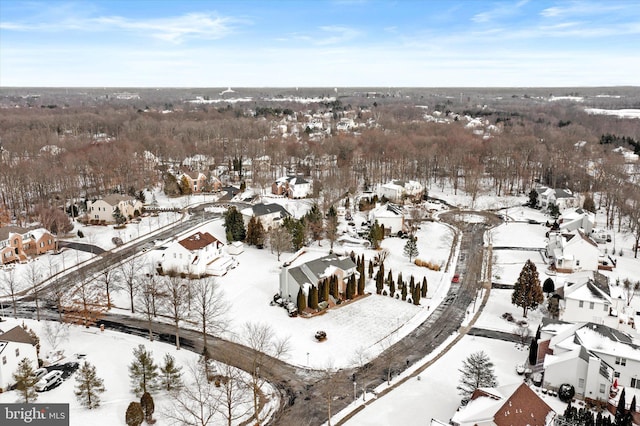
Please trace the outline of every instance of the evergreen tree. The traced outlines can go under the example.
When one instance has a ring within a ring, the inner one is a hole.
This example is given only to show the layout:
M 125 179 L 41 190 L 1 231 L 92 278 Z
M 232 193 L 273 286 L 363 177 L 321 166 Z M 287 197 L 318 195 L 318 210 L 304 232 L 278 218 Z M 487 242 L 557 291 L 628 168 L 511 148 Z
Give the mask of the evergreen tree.
M 374 270 L 373 261 L 370 259 L 368 263 L 368 277 L 370 280 L 373 276 Z
M 559 298 L 554 295 L 548 299 L 547 308 L 549 314 L 551 318 L 557 319 L 559 316 Z
M 459 372 L 461 373 L 460 384 L 456 387 L 464 399 L 468 399 L 475 389 L 482 387 L 494 387 L 498 384 L 494 373 L 493 364 L 485 352 L 482 351 L 473 353 L 463 361 L 463 365 Z
M 141 344 L 138 347 L 133 349 L 134 359 L 129 366 L 129 372 L 134 394 L 139 395 L 155 388 L 158 374 L 158 367 L 154 362 L 151 352 L 146 350 L 145 346 Z
M 419 286 L 415 286 L 414 291 L 412 294 L 413 301 L 414 305 L 420 305 L 421 293 L 420 288 Z
M 384 288 L 384 284 L 383 275 L 379 270 L 376 275 L 376 280 L 375 278 L 376 284 L 376 294 L 381 294 Z
M 532 189 L 529 193 L 529 203 L 528 203 L 530 207 L 534 208 L 538 206 L 538 192 L 534 189 Z
M 534 336 L 531 341 L 531 343 L 529 349 L 529 355 L 528 360 L 530 365 L 536 365 L 537 363 L 538 342 L 537 344 L 538 339 Z
M 543 302 L 544 298 L 537 270 L 534 264 L 529 260 L 527 260 L 514 287 L 512 295 L 512 303 L 515 305 L 523 308 L 523 315 L 526 319 L 528 310 L 537 308 L 538 305 Z
M 337 239 L 338 235 L 338 219 L 336 210 L 333 205 L 328 210 L 326 223 L 325 228 L 325 236 L 330 243 L 330 251 L 332 252 L 334 244 Z
M 419 255 L 416 239 L 415 237 L 412 237 L 408 239 L 404 247 L 404 255 L 409 258 L 409 262 L 410 262 Z
M 358 280 L 357 293 L 359 295 L 364 295 L 365 287 L 365 276 L 362 272 L 359 276 Z
M 421 297 L 425 298 L 427 297 L 428 289 L 427 281 L 426 277 L 423 277 L 423 279 L 421 289 Z
M 81 405 L 89 409 L 97 408 L 100 404 L 100 394 L 105 392 L 104 383 L 102 379 L 97 376 L 95 366 L 92 365 L 85 361 L 80 368 L 76 376 L 76 383 L 75 394 Z
M 36 400 L 38 395 L 35 390 L 35 386 L 38 382 L 31 361 L 27 358 L 25 358 L 20 361 L 16 370 L 13 374 L 12 377 L 16 385 L 16 389 L 20 397 L 20 401 L 24 403 L 32 403 Z
M 155 423 L 152 417 L 155 409 L 155 405 L 152 396 L 148 392 L 144 392 L 142 396 L 140 401 L 141 409 L 142 409 L 145 421 L 149 424 Z
M 253 215 L 247 224 L 246 235 L 246 243 L 250 245 L 256 245 L 255 231 L 256 225 L 256 219 Z
M 182 367 L 178 367 L 173 356 L 169 354 L 165 354 L 164 360 L 164 364 L 160 368 L 160 375 L 161 385 L 164 390 L 171 391 L 178 390 L 182 388 L 182 384 L 181 371 Z
M 595 202 L 591 194 L 587 194 L 584 200 L 583 205 L 583 209 L 588 211 L 592 213 L 596 213 L 596 207 Z
M 311 286 L 310 289 L 308 297 L 308 304 L 309 308 L 316 310 L 318 309 L 318 290 L 316 286 Z
M 141 406 L 139 402 L 131 402 L 128 407 L 126 411 L 125 417 L 125 421 L 128 426 L 140 426 L 144 420 L 144 413 Z
M 356 289 L 356 279 L 355 275 L 351 275 L 348 280 L 347 283 L 346 295 L 347 299 L 352 300 L 354 295 L 355 297 Z
M 317 204 L 315 202 L 309 211 L 305 216 L 305 221 L 308 226 L 309 232 L 312 239 L 320 244 L 324 231 L 322 214 Z
M 380 248 L 380 244 L 384 236 L 384 228 L 380 226 L 377 220 L 376 220 L 370 229 L 368 238 L 371 243 L 372 247 L 376 250 Z
M 626 401 L 625 388 L 623 388 L 620 395 L 615 415 L 615 424 L 618 426 L 622 426 L 624 423 L 625 416 L 626 412 L 625 408 L 626 404 Z
M 389 274 L 389 280 L 390 296 L 393 297 L 394 297 L 396 289 L 395 286 L 392 275 L 392 271 L 390 269 Z
M 403 282 L 402 284 L 401 291 L 401 296 L 403 301 L 406 301 L 407 295 L 407 287 L 406 283 Z
M 120 225 L 126 222 L 126 217 L 124 216 L 119 208 L 117 206 L 112 214 L 113 217 L 116 222 L 116 224 Z
M 306 309 L 307 305 L 307 298 L 301 286 L 300 288 L 297 297 L 297 308 L 299 312 L 303 312 Z
M 550 278 L 548 278 L 544 281 L 543 286 L 543 292 L 548 294 L 549 295 L 555 291 L 555 285 L 552 279 Z
M 228 242 L 237 241 L 244 241 L 246 237 L 246 233 L 243 220 L 242 215 L 236 208 L 232 206 L 225 212 L 224 217 L 224 226 L 226 231 L 227 237 Z
M 304 218 L 297 220 L 294 218 L 288 216 L 283 219 L 283 225 L 287 230 L 291 237 L 292 250 L 297 251 L 305 245 L 305 222 Z

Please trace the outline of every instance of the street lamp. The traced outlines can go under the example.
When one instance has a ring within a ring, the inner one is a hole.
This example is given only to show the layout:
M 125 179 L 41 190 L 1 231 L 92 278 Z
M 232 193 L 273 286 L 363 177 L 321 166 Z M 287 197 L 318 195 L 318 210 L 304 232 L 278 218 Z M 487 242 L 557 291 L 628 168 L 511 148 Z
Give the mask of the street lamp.
M 356 400 L 357 396 L 357 391 L 356 389 L 357 383 L 355 380 L 353 383 L 354 397 L 354 401 Z

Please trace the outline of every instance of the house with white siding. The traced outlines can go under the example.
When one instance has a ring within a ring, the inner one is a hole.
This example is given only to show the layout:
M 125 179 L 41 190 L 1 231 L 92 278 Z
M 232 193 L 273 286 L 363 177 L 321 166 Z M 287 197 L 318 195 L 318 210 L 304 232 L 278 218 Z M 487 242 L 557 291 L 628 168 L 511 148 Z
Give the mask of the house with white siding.
M 172 273 L 183 274 L 191 276 L 196 276 L 215 275 L 209 273 L 208 270 L 215 261 L 223 256 L 222 251 L 224 244 L 208 232 L 196 232 L 183 239 L 176 241 L 164 249 L 159 265 L 164 274 Z
M 546 249 L 546 253 L 552 263 L 552 267 L 559 272 L 569 273 L 582 270 L 593 271 L 598 271 L 598 266 L 600 253 L 596 242 L 584 233 L 578 229 L 570 232 L 550 232 Z
M 87 201 L 87 217 L 90 222 L 101 223 L 115 223 L 116 221 L 114 214 L 117 208 L 125 219 L 131 219 L 142 212 L 143 208 L 142 202 L 134 197 L 117 194 L 111 194 L 99 199 L 92 201 Z
M 38 360 L 36 347 L 36 343 L 30 335 L 21 326 L 16 326 L 5 332 L 0 331 L 0 391 L 6 391 L 14 382 L 12 375 L 17 370 L 19 362 L 27 358 L 34 370 L 38 368 Z

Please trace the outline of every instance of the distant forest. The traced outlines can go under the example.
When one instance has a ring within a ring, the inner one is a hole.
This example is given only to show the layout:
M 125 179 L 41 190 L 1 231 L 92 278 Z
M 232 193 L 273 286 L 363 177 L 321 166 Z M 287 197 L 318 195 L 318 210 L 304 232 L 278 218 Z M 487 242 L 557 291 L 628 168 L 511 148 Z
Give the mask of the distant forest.
M 322 209 L 342 194 L 368 188 L 391 179 L 415 179 L 429 188 L 451 187 L 456 192 L 462 189 L 474 198 L 481 194 L 526 194 L 537 183 L 566 188 L 588 194 L 603 193 L 599 201 L 612 214 L 628 208 L 625 201 L 638 196 L 638 166 L 630 170 L 623 156 L 611 149 L 618 145 L 640 154 L 640 119 L 623 119 L 612 116 L 587 114 L 584 107 L 611 108 L 640 108 L 639 88 L 545 89 L 363 89 L 238 89 L 223 95 L 216 89 L 4 89 L 0 89 L 0 143 L 2 166 L 0 170 L 0 206 L 6 211 L 4 217 L 27 223 L 43 205 L 68 209 L 74 203 L 82 210 L 82 201 L 115 192 L 134 193 L 161 183 L 169 168 L 178 168 L 184 160 L 198 154 L 212 159 L 204 173 L 214 174 L 225 168 L 245 167 L 244 173 L 230 177 L 230 183 L 242 184 L 234 179 L 251 179 L 243 183 L 264 189 L 285 172 L 301 174 L 314 181 L 314 196 L 326 199 Z M 323 121 L 322 130 L 312 129 L 307 122 L 313 116 Z M 348 118 L 356 124 L 347 131 L 339 131 L 339 124 Z M 550 96 L 578 96 L 580 101 L 570 99 L 550 101 Z

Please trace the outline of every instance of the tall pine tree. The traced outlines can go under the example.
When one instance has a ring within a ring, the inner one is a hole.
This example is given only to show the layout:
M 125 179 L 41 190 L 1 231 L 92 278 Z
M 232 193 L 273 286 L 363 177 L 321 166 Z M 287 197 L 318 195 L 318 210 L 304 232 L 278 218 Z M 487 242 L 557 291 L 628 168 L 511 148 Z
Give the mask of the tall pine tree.
M 139 395 L 154 389 L 156 385 L 156 380 L 158 375 L 157 366 L 154 362 L 151 352 L 146 350 L 145 346 L 141 344 L 138 347 L 133 349 L 134 359 L 129 366 L 129 374 L 131 381 L 134 394 Z
M 81 405 L 89 409 L 97 408 L 100 404 L 100 394 L 105 392 L 104 383 L 102 379 L 97 376 L 95 366 L 92 365 L 85 361 L 80 368 L 76 376 L 76 383 L 75 394 Z
M 528 310 L 537 308 L 539 304 L 543 302 L 544 298 L 543 292 L 541 287 L 538 273 L 535 264 L 529 260 L 527 260 L 515 284 L 512 296 L 512 303 L 515 305 L 523 308 L 523 315 L 526 319 Z
M 160 377 L 162 388 L 170 392 L 178 390 L 182 388 L 182 384 L 181 371 L 182 367 L 178 367 L 175 360 L 173 356 L 169 354 L 165 354 L 164 360 L 164 364 L 160 368 Z
M 419 251 L 417 245 L 416 238 L 414 237 L 410 237 L 407 241 L 404 247 L 404 255 L 409 258 L 409 262 L 410 262 L 419 255 Z
M 12 377 L 16 385 L 16 389 L 20 397 L 20 400 L 24 403 L 31 403 L 35 401 L 38 396 L 35 390 L 35 386 L 38 381 L 35 375 L 31 361 L 27 358 L 25 358 L 20 361 L 16 370 L 13 374 Z
M 473 353 L 463 361 L 463 366 L 458 370 L 461 373 L 460 384 L 456 387 L 464 399 L 468 399 L 477 388 L 484 387 L 494 387 L 498 384 L 494 373 L 493 364 L 485 352 L 482 351 Z

